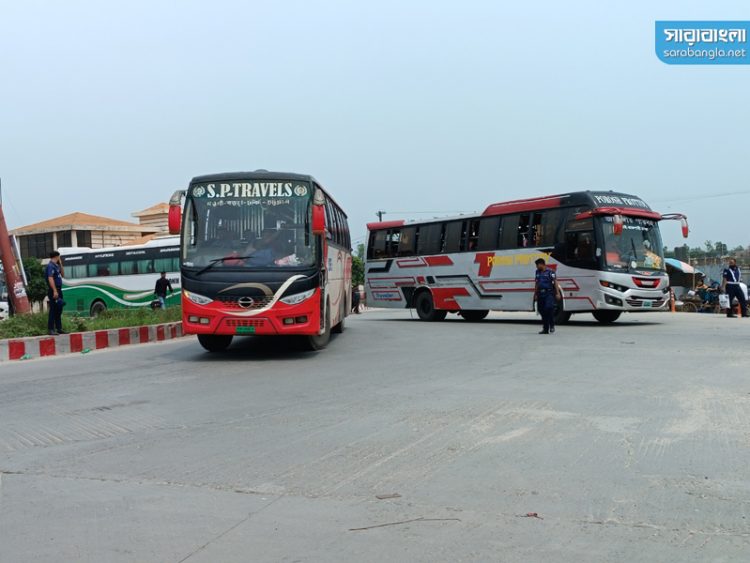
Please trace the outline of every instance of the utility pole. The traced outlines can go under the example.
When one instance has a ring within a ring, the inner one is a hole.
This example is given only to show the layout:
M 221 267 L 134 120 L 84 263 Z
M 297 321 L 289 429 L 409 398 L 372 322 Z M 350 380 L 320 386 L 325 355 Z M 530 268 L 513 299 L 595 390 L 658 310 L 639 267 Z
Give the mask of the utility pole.
M 383 215 L 387 212 L 380 210 L 382 211 L 377 211 L 376 214 L 378 216 L 379 222 L 382 222 L 383 218 Z
M 5 281 L 8 289 L 8 297 L 16 314 L 27 314 L 31 313 L 31 309 L 22 278 L 19 274 L 18 266 L 16 262 L 3 212 L 1 185 L 0 186 L 0 260 L 2 260 L 5 277 Z

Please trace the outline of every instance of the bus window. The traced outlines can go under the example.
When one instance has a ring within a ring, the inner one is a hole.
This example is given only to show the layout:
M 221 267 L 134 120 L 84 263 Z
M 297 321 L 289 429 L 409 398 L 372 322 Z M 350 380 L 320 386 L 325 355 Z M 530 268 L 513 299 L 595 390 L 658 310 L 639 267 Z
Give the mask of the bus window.
M 543 237 L 542 224 L 542 213 L 534 213 L 532 222 L 531 227 L 531 246 L 541 246 Z
M 442 248 L 442 234 L 443 224 L 430 224 L 419 227 L 419 235 L 417 243 L 417 254 L 421 255 L 428 254 L 436 254 L 441 252 Z
M 475 219 L 467 222 L 466 239 L 466 250 L 471 251 L 477 250 L 479 240 L 480 224 L 480 219 Z
M 88 271 L 89 277 L 99 277 L 114 276 L 118 275 L 118 262 L 110 262 L 106 263 L 90 264 L 88 267 Z
M 379 231 L 371 232 L 368 247 L 368 259 L 379 259 L 385 257 L 385 247 L 386 231 L 383 230 Z
M 463 228 L 464 221 L 454 221 L 446 224 L 444 250 L 445 253 L 453 253 L 461 251 Z
M 130 275 L 138 273 L 137 268 L 137 262 L 133 260 L 128 261 L 120 261 L 120 275 Z
M 593 220 L 589 218 L 587 219 L 570 221 L 567 226 L 565 236 L 565 257 L 568 262 L 579 267 L 590 268 L 595 268 L 597 264 L 596 255 L 596 248 L 593 230 Z
M 477 250 L 485 251 L 498 249 L 498 245 L 501 233 L 501 217 L 497 216 L 484 218 L 480 221 Z
M 397 254 L 399 256 L 410 256 L 414 255 L 415 245 L 416 227 L 409 227 L 402 230 Z
M 163 272 L 161 271 L 167 272 L 176 271 L 180 269 L 175 263 L 176 258 L 158 258 L 153 260 L 153 266 L 156 273 Z
M 66 277 L 70 279 L 85 278 L 87 269 L 86 265 L 76 265 L 72 266 L 66 265 L 65 268 Z
M 397 255 L 399 245 L 401 237 L 401 229 L 391 229 L 386 232 L 385 245 L 385 256 L 390 258 Z
M 558 209 L 554 210 L 549 210 L 544 212 L 544 216 L 541 224 L 538 228 L 539 238 L 538 246 L 553 246 L 563 241 L 563 211 Z
M 520 248 L 524 248 L 530 245 L 530 214 L 521 214 L 518 221 L 516 243 L 516 247 Z

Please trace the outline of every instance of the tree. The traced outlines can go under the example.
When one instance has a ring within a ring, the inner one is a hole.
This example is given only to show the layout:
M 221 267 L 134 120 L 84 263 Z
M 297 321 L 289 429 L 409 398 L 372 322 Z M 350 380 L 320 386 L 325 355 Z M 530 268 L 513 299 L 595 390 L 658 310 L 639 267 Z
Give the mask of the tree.
M 356 255 L 352 255 L 352 287 L 356 288 L 360 285 L 364 284 L 364 263 L 362 259 Z
M 724 256 L 728 254 L 728 249 L 726 244 L 722 242 L 718 241 L 717 241 L 714 246 L 715 252 L 718 257 Z
M 23 265 L 27 278 L 28 283 L 27 288 L 27 294 L 28 298 L 31 303 L 41 303 L 47 295 L 47 283 L 44 277 L 44 269 L 41 263 L 38 259 L 32 257 L 28 257 L 23 260 Z

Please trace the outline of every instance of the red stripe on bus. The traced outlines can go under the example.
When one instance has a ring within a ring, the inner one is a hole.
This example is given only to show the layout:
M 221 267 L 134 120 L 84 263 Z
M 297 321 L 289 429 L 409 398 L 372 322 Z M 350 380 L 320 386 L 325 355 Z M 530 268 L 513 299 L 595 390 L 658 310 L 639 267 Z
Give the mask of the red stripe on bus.
M 429 256 L 424 258 L 424 259 L 429 266 L 449 266 L 454 264 L 450 257 L 446 256 Z
M 440 309 L 449 309 L 453 310 L 458 308 L 455 297 L 462 296 L 468 296 L 470 295 L 467 289 L 463 288 L 432 288 L 433 300 L 436 307 Z
M 405 220 L 395 220 L 391 221 L 387 221 L 368 223 L 367 226 L 368 230 L 374 230 L 385 229 L 403 226 L 405 224 Z
M 562 204 L 562 198 L 558 196 L 547 196 L 547 197 L 509 201 L 509 202 L 490 204 L 481 215 L 488 216 L 527 211 L 541 210 L 560 207 Z

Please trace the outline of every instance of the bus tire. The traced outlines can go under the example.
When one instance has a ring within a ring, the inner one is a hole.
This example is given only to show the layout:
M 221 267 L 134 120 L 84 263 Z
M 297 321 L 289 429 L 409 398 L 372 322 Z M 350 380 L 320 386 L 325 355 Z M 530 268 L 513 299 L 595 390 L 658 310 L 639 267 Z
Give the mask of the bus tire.
M 340 322 L 336 326 L 332 327 L 332 333 L 339 334 L 343 333 L 345 328 L 346 306 L 345 300 L 342 300 L 342 304 L 340 308 Z
M 107 310 L 107 306 L 104 302 L 100 300 L 95 300 L 92 304 L 90 308 L 90 317 L 94 318 L 103 313 Z
M 596 320 L 603 324 L 609 324 L 613 323 L 620 317 L 621 313 L 620 311 L 604 310 L 596 310 L 592 314 Z
M 469 322 L 478 322 L 486 318 L 489 312 L 488 310 L 463 310 L 458 312 L 463 318 L 465 320 Z
M 428 291 L 421 291 L 415 298 L 415 306 L 418 316 L 422 321 L 431 322 L 441 321 L 445 319 L 447 315 L 447 311 L 435 309 L 432 294 Z
M 202 347 L 209 352 L 220 352 L 226 350 L 233 340 L 233 335 L 220 335 L 198 334 L 198 340 Z
M 556 325 L 562 325 L 568 323 L 571 317 L 572 313 L 568 311 L 565 311 L 564 307 L 564 303 L 560 303 L 558 307 L 556 307 L 554 317 L 554 321 Z
M 321 334 L 308 336 L 305 340 L 306 348 L 312 351 L 316 351 L 324 349 L 328 344 L 330 340 L 331 332 L 330 306 L 326 307 L 325 324 L 324 332 Z

